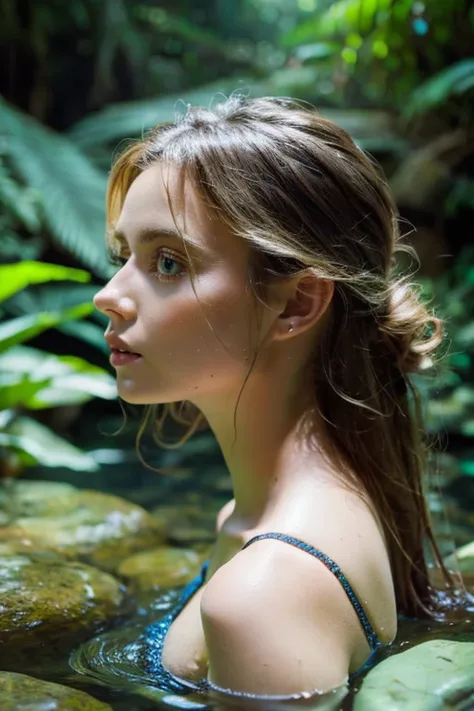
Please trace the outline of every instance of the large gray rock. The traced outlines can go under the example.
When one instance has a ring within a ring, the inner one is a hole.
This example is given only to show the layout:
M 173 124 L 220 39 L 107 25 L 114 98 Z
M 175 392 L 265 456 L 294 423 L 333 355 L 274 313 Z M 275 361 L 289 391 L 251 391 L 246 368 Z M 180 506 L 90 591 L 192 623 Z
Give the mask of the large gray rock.
M 95 699 L 88 694 L 78 690 L 54 683 L 48 682 L 18 673 L 8 672 L 0 672 L 0 705 L 1 711 L 112 711 L 110 706 Z
M 122 559 L 134 553 L 157 545 L 163 541 L 163 527 L 141 507 L 130 503 L 118 497 L 91 490 L 80 490 L 66 483 L 17 481 L 7 498 L 0 488 L 0 510 L 10 507 L 10 520 L 8 529 L 2 533 L 1 539 L 28 542 L 31 549 L 41 548 L 54 551 L 65 557 L 93 564 L 107 571 L 113 571 Z
M 474 708 L 474 643 L 443 640 L 433 640 L 418 645 L 404 652 L 392 656 L 379 664 L 369 672 L 355 698 L 354 711 L 441 711 L 448 708 L 455 710 L 459 708 L 467 711 Z

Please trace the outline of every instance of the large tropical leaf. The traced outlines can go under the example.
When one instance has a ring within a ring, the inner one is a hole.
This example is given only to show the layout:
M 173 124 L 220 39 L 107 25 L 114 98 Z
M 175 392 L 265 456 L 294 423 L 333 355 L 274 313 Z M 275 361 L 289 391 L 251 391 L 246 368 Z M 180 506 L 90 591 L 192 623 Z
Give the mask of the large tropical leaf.
M 52 281 L 57 281 L 72 280 L 80 282 L 88 282 L 90 279 L 90 274 L 83 270 L 68 268 L 60 265 L 31 261 L 24 261 L 24 262 L 0 266 L 0 302 L 9 298 L 14 294 L 32 284 L 37 284 Z
M 14 315 L 18 315 L 29 314 L 40 311 L 54 311 L 79 305 L 87 302 L 92 303 L 94 297 L 100 287 L 89 284 L 70 284 L 66 283 L 44 284 L 25 290 L 11 298 L 6 306 L 7 310 Z
M 18 318 L 8 320 L 0 324 L 0 353 L 5 351 L 12 347 L 32 338 L 42 332 L 64 321 L 81 318 L 89 314 L 93 309 L 93 304 L 86 303 L 63 311 L 51 312 L 43 312 L 22 316 Z
M 49 467 L 67 467 L 74 470 L 85 471 L 96 471 L 99 467 L 92 457 L 55 434 L 51 430 L 32 419 L 26 417 L 16 418 L 6 431 L 0 432 L 0 447 L 13 450 L 17 452 L 23 464 L 29 465 L 36 463 Z M 22 457 L 23 453 L 28 456 Z
M 108 357 L 110 354 L 110 350 L 104 338 L 104 327 L 86 320 L 79 320 L 81 321 L 67 322 L 63 323 L 57 326 L 57 330 L 64 334 L 81 340 L 96 348 Z
M 80 358 L 72 356 L 59 356 L 28 347 L 16 346 L 0 356 L 0 371 L 3 375 L 0 379 L 0 405 L 5 393 L 5 399 L 23 395 L 22 404 L 29 409 L 39 409 L 55 406 L 84 403 L 94 397 L 113 399 L 118 395 L 114 378 L 101 368 L 95 366 Z M 13 407 L 14 403 L 10 403 L 4 406 Z M 40 387 L 32 387 L 40 382 Z M 17 389 L 11 389 L 17 384 Z M 31 387 L 31 393 L 27 390 Z
M 6 306 L 7 312 L 13 316 L 30 315 L 41 311 L 48 312 L 72 307 L 92 301 L 99 287 L 86 284 L 65 284 L 46 284 L 22 291 L 11 298 Z M 61 322 L 56 326 L 57 330 L 69 336 L 80 339 L 97 348 L 108 356 L 110 352 L 104 338 L 104 331 L 108 320 L 106 316 L 97 311 L 92 311 L 90 315 L 98 324 L 86 320 Z
M 106 178 L 69 139 L 52 131 L 0 99 L 0 133 L 3 137 L 3 149 L 11 161 L 14 168 L 28 186 L 36 188 L 41 196 L 45 220 L 52 236 L 83 264 L 101 276 L 108 276 L 110 272 L 103 245 Z
M 31 381 L 27 374 L 14 372 L 5 372 L 3 369 L 3 364 L 0 356 L 0 409 L 4 410 L 24 405 L 29 400 L 39 391 L 43 389 L 48 383 L 49 379 Z
M 474 87 L 474 58 L 468 58 L 448 67 L 429 79 L 413 91 L 410 99 L 405 107 L 404 111 L 405 115 L 409 117 L 424 112 L 444 103 L 452 96 L 463 94 Z

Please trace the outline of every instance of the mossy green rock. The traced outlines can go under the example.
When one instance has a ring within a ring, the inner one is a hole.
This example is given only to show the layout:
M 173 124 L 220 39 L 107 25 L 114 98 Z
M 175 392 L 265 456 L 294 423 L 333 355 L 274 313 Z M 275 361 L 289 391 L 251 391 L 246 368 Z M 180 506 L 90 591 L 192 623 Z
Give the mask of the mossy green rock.
M 95 699 L 88 694 L 78 690 L 54 683 L 48 682 L 18 673 L 8 672 L 0 672 L 0 705 L 1 711 L 112 711 L 110 706 Z
M 433 640 L 418 645 L 406 651 L 388 658 L 376 666 L 363 681 L 361 689 L 355 696 L 354 711 L 432 711 L 441 711 L 446 708 L 458 708 L 457 703 L 471 699 L 471 705 L 464 706 L 460 704 L 459 708 L 471 709 L 474 705 L 474 643 L 443 640 Z
M 125 578 L 137 590 L 143 591 L 156 590 L 176 587 L 184 584 L 198 574 L 204 558 L 194 551 L 189 549 L 169 547 L 163 547 L 133 555 L 122 562 L 118 569 L 118 574 Z
M 0 509 L 7 505 L 14 506 L 14 517 L 9 526 L 12 536 L 27 538 L 33 547 L 56 551 L 65 557 L 93 564 L 107 571 L 113 571 L 122 559 L 138 551 L 153 547 L 164 541 L 163 528 L 160 523 L 139 506 L 130 503 L 118 497 L 91 490 L 80 490 L 66 483 L 18 481 L 9 497 L 9 504 L 2 500 L 2 494 L 0 490 Z
M 0 557 L 0 669 L 11 669 L 18 652 L 22 655 L 40 647 L 45 656 L 52 656 L 63 653 L 75 644 L 93 635 L 123 613 L 125 602 L 124 587 L 112 576 L 85 564 L 65 561 L 51 553 L 28 553 Z

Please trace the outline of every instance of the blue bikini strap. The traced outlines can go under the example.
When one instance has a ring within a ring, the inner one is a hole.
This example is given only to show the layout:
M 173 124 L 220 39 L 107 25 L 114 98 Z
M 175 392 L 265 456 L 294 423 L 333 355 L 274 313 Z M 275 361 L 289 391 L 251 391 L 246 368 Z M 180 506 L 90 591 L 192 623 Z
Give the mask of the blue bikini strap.
M 288 543 L 300 549 L 309 553 L 320 560 L 335 576 L 341 584 L 347 596 L 358 616 L 371 649 L 374 650 L 381 644 L 373 627 L 369 620 L 361 603 L 350 584 L 338 565 L 328 556 L 319 550 L 308 544 L 296 538 L 277 532 L 272 532 L 258 535 L 250 539 L 242 548 L 242 550 L 258 540 L 267 539 L 277 539 Z

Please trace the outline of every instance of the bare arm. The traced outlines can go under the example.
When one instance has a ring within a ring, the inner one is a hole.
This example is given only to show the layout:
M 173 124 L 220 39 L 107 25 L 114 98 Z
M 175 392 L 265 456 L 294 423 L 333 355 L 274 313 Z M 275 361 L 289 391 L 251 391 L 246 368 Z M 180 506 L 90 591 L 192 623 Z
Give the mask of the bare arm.
M 269 554 L 247 549 L 220 568 L 210 580 L 201 600 L 201 614 L 209 662 L 209 680 L 218 686 L 235 691 L 270 695 L 329 690 L 347 682 L 353 640 L 344 623 L 347 613 L 343 592 L 337 588 L 338 583 L 319 561 L 308 561 L 299 555 L 288 556 L 277 551 L 273 542 L 265 541 Z

